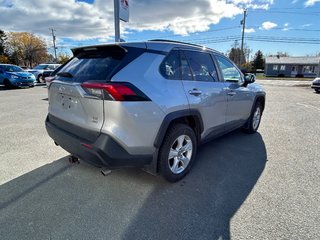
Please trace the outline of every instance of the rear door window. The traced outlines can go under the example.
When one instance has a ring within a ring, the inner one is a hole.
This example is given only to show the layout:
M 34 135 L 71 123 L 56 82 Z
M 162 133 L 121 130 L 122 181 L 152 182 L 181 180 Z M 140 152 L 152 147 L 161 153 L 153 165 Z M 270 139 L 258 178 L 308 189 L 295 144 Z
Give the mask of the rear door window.
M 179 80 L 181 79 L 180 62 L 180 54 L 178 50 L 172 50 L 165 58 L 161 64 L 160 67 L 160 72 L 163 77 L 167 79 L 175 80 Z
M 193 51 L 182 51 L 191 69 L 192 73 L 193 79 L 197 81 L 218 81 L 217 72 L 210 54 L 209 53 Z

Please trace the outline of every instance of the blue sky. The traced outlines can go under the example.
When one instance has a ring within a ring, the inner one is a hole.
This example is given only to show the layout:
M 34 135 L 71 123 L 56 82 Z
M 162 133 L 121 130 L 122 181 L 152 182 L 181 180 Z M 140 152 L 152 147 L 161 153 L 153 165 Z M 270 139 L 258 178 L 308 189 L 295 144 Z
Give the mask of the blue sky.
M 235 44 L 235 39 L 240 44 L 242 26 L 239 24 L 243 17 L 243 7 L 248 9 L 246 24 L 245 42 L 253 55 L 258 49 L 267 54 L 274 54 L 279 51 L 286 52 L 293 56 L 313 55 L 320 52 L 320 0 L 228 0 L 224 1 L 218 0 L 129 0 L 130 8 L 130 23 L 121 23 L 121 37 L 126 41 L 138 41 L 159 38 L 190 42 L 208 46 L 225 53 Z M 25 31 L 34 33 L 46 39 L 48 46 L 52 46 L 52 38 L 48 29 L 52 27 L 56 30 L 58 52 L 70 53 L 69 48 L 78 46 L 104 43 L 113 41 L 113 0 L 67 0 L 60 2 L 53 0 L 47 0 L 42 3 L 37 0 L 24 1 L 20 0 L 0 0 L 0 29 L 7 31 Z M 7 17 L 17 15 L 14 19 Z

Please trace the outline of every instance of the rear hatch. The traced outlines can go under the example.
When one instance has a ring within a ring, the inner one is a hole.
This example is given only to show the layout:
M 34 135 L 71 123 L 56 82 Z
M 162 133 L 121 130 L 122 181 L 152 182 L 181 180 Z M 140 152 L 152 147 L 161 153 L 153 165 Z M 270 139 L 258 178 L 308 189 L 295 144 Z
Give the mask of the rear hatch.
M 80 84 L 87 83 L 105 83 L 110 81 L 113 75 L 140 54 L 142 54 L 143 50 L 137 51 L 136 48 L 124 47 L 117 45 L 105 45 L 103 46 L 98 46 L 73 49 L 74 57 L 68 62 L 60 68 L 55 77 L 53 82 L 50 84 L 48 92 L 49 100 L 49 121 L 64 130 L 89 141 L 94 141 L 99 135 L 105 119 L 104 112 L 104 104 L 103 93 L 99 98 L 99 92 L 102 89 L 91 89 L 91 91 L 97 91 L 92 94 Z

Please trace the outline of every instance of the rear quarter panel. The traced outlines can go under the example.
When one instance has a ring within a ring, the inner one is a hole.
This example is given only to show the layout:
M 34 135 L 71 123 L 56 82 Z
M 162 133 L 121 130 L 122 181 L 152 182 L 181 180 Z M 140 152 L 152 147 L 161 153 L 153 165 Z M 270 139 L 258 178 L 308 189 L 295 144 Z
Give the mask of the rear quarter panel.
M 119 81 L 130 82 L 138 88 L 152 100 L 149 102 L 115 102 L 105 101 L 105 122 L 101 132 L 110 133 L 130 154 L 146 154 L 155 152 L 154 142 L 163 120 L 168 113 L 189 108 L 188 101 L 184 92 L 182 82 L 178 80 L 167 80 L 163 78 L 159 72 L 159 66 L 165 56 L 163 55 L 146 52 L 132 62 L 113 77 L 111 81 Z

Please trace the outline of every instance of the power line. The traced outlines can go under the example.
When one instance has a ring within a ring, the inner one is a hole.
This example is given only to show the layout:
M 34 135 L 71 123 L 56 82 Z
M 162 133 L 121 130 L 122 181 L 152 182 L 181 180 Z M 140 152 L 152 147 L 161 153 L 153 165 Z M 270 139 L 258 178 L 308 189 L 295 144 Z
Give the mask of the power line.
M 289 26 L 287 27 L 275 27 L 271 29 L 282 30 L 287 29 L 287 31 L 299 31 L 314 32 L 319 32 L 320 30 L 320 29 L 312 29 L 296 28 L 290 28 Z M 248 28 L 251 28 L 258 29 L 262 26 L 248 26 Z
M 285 11 L 270 11 L 259 9 L 257 9 L 250 13 L 253 14 L 262 14 L 260 13 L 267 14 L 279 14 L 277 13 L 286 14 L 302 15 L 306 15 L 311 16 L 309 15 L 315 16 L 319 16 L 320 12 L 301 12 Z

